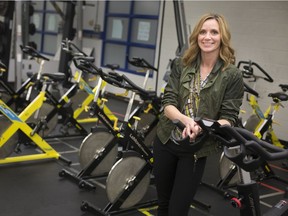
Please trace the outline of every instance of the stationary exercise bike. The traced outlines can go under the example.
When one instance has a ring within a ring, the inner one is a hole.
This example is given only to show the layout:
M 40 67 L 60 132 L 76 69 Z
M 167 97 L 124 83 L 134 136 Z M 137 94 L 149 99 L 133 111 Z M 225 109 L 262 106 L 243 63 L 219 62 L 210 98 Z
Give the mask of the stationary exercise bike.
M 271 97 L 272 99 L 271 105 L 264 111 L 262 111 L 259 105 L 255 96 L 251 95 L 247 99 L 253 111 L 252 115 L 250 115 L 245 124 L 244 127 L 249 130 L 255 133 L 258 138 L 263 139 L 270 142 L 274 145 L 284 148 L 284 146 L 281 142 L 277 137 L 273 129 L 273 121 L 276 114 L 280 107 L 285 107 L 280 103 L 288 100 L 287 96 L 284 92 L 288 89 L 282 84 L 278 86 L 280 86 L 283 92 L 269 93 L 267 97 Z M 247 78 L 249 82 L 254 82 L 254 90 L 256 86 L 258 79 L 262 79 L 271 83 L 274 81 L 273 80 L 266 71 L 262 68 L 256 63 L 251 61 L 245 62 L 247 61 L 240 61 L 237 67 L 240 68 L 244 65 L 242 70 L 243 76 L 246 80 Z M 254 72 L 254 66 L 258 71 L 262 72 L 262 76 L 256 75 Z
M 283 106 L 281 102 L 288 100 L 288 95 L 284 93 L 286 85 L 280 85 L 282 92 L 270 93 L 267 96 L 272 98 L 271 105 L 267 108 L 265 112 L 262 111 L 258 103 L 255 95 L 250 92 L 250 97 L 247 99 L 253 111 L 252 115 L 250 115 L 246 122 L 241 126 L 252 132 L 259 138 L 269 142 L 273 145 L 284 148 L 284 146 L 277 137 L 273 129 L 273 122 L 275 115 L 279 108 Z M 220 159 L 220 176 L 221 180 L 218 182 L 217 187 L 221 188 L 227 186 L 235 185 L 236 182 L 239 181 L 239 176 L 237 176 L 237 166 L 233 165 L 230 160 L 227 159 L 223 153 Z M 240 61 L 238 65 L 239 68 L 244 63 L 243 70 L 242 70 L 244 78 L 249 79 L 250 82 L 254 82 L 256 83 L 258 79 L 262 79 L 269 82 L 273 82 L 273 80 L 266 71 L 257 64 L 253 62 L 249 61 L 249 62 Z M 262 180 L 265 178 L 274 178 L 288 184 L 288 181 L 284 179 L 277 176 L 267 162 L 263 162 L 261 168 L 253 173 L 253 178 L 260 180 Z M 256 76 L 254 73 L 253 66 L 264 74 L 261 76 Z
M 284 216 L 288 215 L 288 189 L 284 198 L 279 201 L 274 207 L 264 214 L 261 214 L 259 196 L 259 192 L 257 183 L 251 179 L 249 173 L 260 167 L 263 161 L 272 161 L 284 159 L 288 157 L 288 150 L 277 147 L 256 137 L 253 133 L 243 128 L 233 127 L 226 125 L 221 125 L 216 121 L 213 120 L 196 118 L 195 121 L 200 125 L 204 132 L 193 142 L 190 142 L 188 137 L 179 140 L 172 135 L 175 142 L 193 150 L 197 149 L 202 147 L 203 142 L 202 142 L 205 137 L 212 136 L 224 146 L 224 152 L 227 158 L 235 163 L 241 171 L 240 173 L 241 177 L 241 182 L 237 184 L 238 197 L 231 197 L 231 205 L 236 208 L 239 208 L 240 214 L 242 216 Z M 175 124 L 181 128 L 185 128 L 179 121 L 175 121 Z M 232 155 L 231 153 L 230 148 L 237 149 Z
M 92 184 L 87 180 L 96 176 L 108 175 L 107 174 L 114 163 L 116 159 L 118 150 L 116 145 L 111 145 L 107 147 L 105 143 L 110 142 L 113 136 L 118 136 L 119 131 L 118 124 L 118 117 L 111 118 L 111 110 L 104 104 L 108 101 L 104 98 L 100 97 L 101 87 L 105 81 L 99 75 L 97 86 L 96 84 L 93 100 L 89 107 L 85 108 L 90 117 L 93 118 L 97 115 L 97 121 L 95 122 L 95 126 L 91 128 L 91 132 L 85 137 L 81 144 L 79 152 L 79 160 L 81 168 L 82 168 L 80 172 L 76 174 L 71 171 L 67 169 L 62 169 L 59 173 L 59 177 L 69 177 L 73 180 L 78 184 L 80 188 L 89 188 L 94 189 L 95 185 Z M 95 60 L 90 57 L 81 57 L 82 61 L 86 62 L 84 67 L 77 62 L 79 58 L 74 56 L 74 63 L 78 69 L 79 69 L 83 72 L 87 72 L 87 61 L 91 61 L 92 64 Z M 101 127 L 98 126 L 103 124 L 107 126 L 108 130 Z M 93 114 L 92 111 L 91 105 L 93 108 Z M 90 67 L 89 70 L 93 70 Z
M 113 129 L 113 123 L 106 118 L 101 109 L 97 104 L 90 108 L 91 113 L 95 113 L 107 129 L 103 129 L 99 128 L 94 131 L 94 143 L 89 142 L 85 139 L 82 144 L 83 150 L 90 146 L 90 152 L 95 152 L 92 159 L 82 171 L 86 171 L 97 168 L 101 162 L 103 162 L 108 153 L 114 152 L 118 153 L 118 146 L 122 148 L 121 155 L 117 162 L 111 167 L 106 180 L 106 191 L 109 201 L 104 209 L 100 209 L 89 203 L 84 200 L 80 208 L 84 211 L 91 211 L 100 215 L 117 214 L 123 212 L 135 210 L 140 207 L 155 205 L 155 200 L 150 201 L 143 203 L 139 203 L 145 194 L 150 184 L 151 173 L 153 161 L 153 156 L 150 148 L 144 143 L 144 139 L 140 136 L 136 125 L 140 119 L 134 118 L 134 124 L 130 123 L 129 119 L 133 119 L 129 115 L 136 94 L 144 101 L 148 101 L 156 95 L 156 91 L 146 91 L 145 88 L 141 88 L 125 76 L 115 73 L 105 73 L 90 62 L 85 60 L 78 66 L 81 70 L 100 75 L 100 77 L 108 83 L 117 87 L 123 88 L 133 92 L 128 104 L 124 122 L 118 130 Z M 143 87 L 145 86 L 150 72 L 146 70 L 146 74 Z M 143 61 L 135 57 L 134 61 Z M 107 134 L 106 138 L 100 135 Z M 91 149 L 97 147 L 97 151 Z M 111 147 L 113 150 L 116 146 L 116 151 L 112 151 Z M 100 144 L 104 147 L 99 148 Z
M 18 115 L 8 106 L 0 99 L 0 123 L 0 164 L 5 164 L 45 159 L 60 159 L 69 164 L 72 163 L 62 156 L 49 145 L 37 132 L 39 128 L 31 128 L 27 121 L 31 116 L 37 113 L 42 106 L 46 98 L 46 91 L 50 84 L 55 81 L 59 81 L 64 79 L 64 75 L 63 77 L 62 74 L 41 74 L 42 67 L 41 66 L 38 73 L 39 77 L 39 80 L 43 80 L 41 90 L 32 102 Z M 16 156 L 11 155 L 16 151 L 19 150 L 19 144 L 23 144 L 21 143 L 23 136 L 27 140 L 34 143 L 41 151 L 39 154 L 35 153 Z M 0 65 L 0 70 L 2 71 L 7 69 Z M 41 118 L 40 122 L 44 122 L 46 120 Z
M 31 118 L 26 121 L 31 124 L 35 124 L 35 122 L 39 123 L 39 118 L 45 117 L 45 122 L 41 121 L 45 124 L 45 129 L 42 133 L 42 137 L 59 137 L 72 136 L 76 134 L 78 136 L 84 136 L 88 134 L 87 130 L 75 119 L 73 115 L 73 111 L 70 105 L 69 100 L 76 92 L 78 88 L 78 83 L 74 83 L 61 97 L 60 99 L 56 98 L 47 88 L 46 93 L 47 100 L 42 106 L 39 115 L 38 119 Z M 30 46 L 26 46 L 21 49 L 24 53 L 36 59 L 41 59 L 41 67 L 43 67 L 44 63 L 47 59 L 43 57 L 40 53 Z M 60 116 L 62 120 L 62 127 L 60 127 L 60 134 L 51 135 L 51 131 L 55 129 L 58 123 Z M 70 128 L 75 129 L 77 133 L 69 133 Z M 37 127 L 39 128 L 43 127 L 41 125 Z M 51 74 L 57 74 L 56 72 Z M 41 83 L 37 83 L 40 85 L 41 87 Z
M 73 116 L 79 123 L 89 123 L 98 121 L 98 118 L 92 118 L 86 110 L 86 107 L 90 106 L 94 98 L 95 92 L 99 90 L 99 95 L 103 95 L 105 93 L 105 89 L 106 83 L 101 81 L 101 86 L 96 85 L 93 89 L 84 79 L 83 76 L 83 71 L 78 69 L 75 72 L 74 76 L 70 75 L 69 80 L 70 83 L 78 83 L 78 87 L 77 91 L 70 99 L 71 107 L 74 111 Z M 67 39 L 62 41 L 62 49 L 74 58 L 78 56 L 88 57 L 86 53 L 81 50 L 70 40 Z M 117 121 L 118 119 L 106 106 L 104 107 L 106 113 L 112 121 Z M 115 64 L 109 64 L 105 66 L 113 71 L 119 68 L 119 65 Z M 97 81 L 98 76 L 93 75 L 92 79 Z M 91 56 L 91 60 L 94 61 L 92 57 Z M 99 84 L 99 79 L 98 82 Z
M 126 128 L 130 125 L 136 130 L 137 126 L 137 136 L 142 139 L 145 145 L 149 148 L 152 146 L 156 131 L 156 125 L 158 121 L 158 116 L 160 112 L 161 102 L 154 92 L 148 92 L 136 86 L 132 81 L 129 85 L 125 84 L 127 77 L 124 78 L 120 75 L 114 72 L 105 73 L 99 68 L 93 65 L 93 60 L 89 63 L 89 58 L 83 57 L 80 63 L 76 60 L 74 64 L 80 69 L 99 76 L 100 78 L 97 85 L 98 87 L 96 92 L 93 106 L 90 109 L 91 116 L 97 116 L 99 120 L 91 132 L 82 142 L 79 153 L 79 160 L 82 170 L 76 175 L 64 169 L 58 174 L 61 176 L 69 176 L 78 182 L 80 188 L 95 188 L 95 186 L 85 180 L 97 177 L 106 176 L 117 159 L 119 154 L 118 149 L 121 148 L 128 143 L 129 139 L 124 138 Z M 99 99 L 99 93 L 102 80 L 103 81 L 118 87 L 127 91 L 134 91 L 129 101 L 124 119 L 119 126 L 118 122 L 110 118 L 105 107 L 106 98 Z M 142 59 L 136 58 L 129 62 L 137 67 L 147 68 L 148 64 Z M 131 112 L 136 93 L 137 90 L 142 100 Z M 145 70 L 146 74 L 144 82 L 144 87 L 149 75 L 151 66 Z M 99 122 L 103 123 L 105 125 L 99 125 Z

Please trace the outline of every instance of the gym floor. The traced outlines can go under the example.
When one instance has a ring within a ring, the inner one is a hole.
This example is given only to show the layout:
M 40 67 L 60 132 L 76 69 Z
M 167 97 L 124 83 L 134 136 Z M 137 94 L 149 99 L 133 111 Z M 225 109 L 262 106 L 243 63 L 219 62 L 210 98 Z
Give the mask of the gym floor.
M 81 202 L 85 200 L 101 210 L 109 203 L 105 189 L 105 177 L 92 179 L 91 181 L 97 188 L 93 190 L 80 189 L 77 183 L 67 178 L 59 176 L 59 172 L 64 169 L 72 172 L 76 174 L 81 170 L 78 157 L 79 148 L 84 137 L 78 136 L 72 136 L 63 138 L 47 138 L 47 142 L 64 157 L 72 161 L 70 166 L 59 160 L 44 160 L 7 164 L 0 166 L 0 193 L 1 191 L 0 204 L 1 208 L 0 215 L 7 216 L 83 216 L 97 215 L 91 212 L 81 211 Z M 195 202 L 192 203 L 189 215 L 198 216 L 210 215 L 221 216 L 224 214 L 229 215 L 240 215 L 238 209 L 232 207 L 229 200 L 224 198 L 224 195 L 217 192 L 206 185 L 216 185 L 219 180 L 219 172 L 218 162 L 220 155 L 216 155 L 208 159 L 207 168 L 204 175 L 203 182 L 198 191 L 195 198 Z M 287 184 L 274 178 L 270 178 L 259 182 L 259 186 L 261 197 L 261 210 L 264 212 L 273 206 L 282 197 Z M 134 211 L 123 211 L 120 215 L 156 215 L 155 210 L 158 206 L 153 205 L 140 208 Z M 125 111 L 125 102 L 119 101 L 111 99 L 108 106 L 121 120 Z M 275 173 L 275 175 L 288 180 L 288 169 L 281 167 L 281 161 L 268 163 Z M 143 199 L 143 203 L 156 200 L 155 186 L 151 185 Z M 23 145 L 21 154 L 27 154 L 38 153 L 34 146 L 28 145 Z M 88 124 L 84 127 L 90 128 L 92 126 Z M 236 191 L 233 187 L 228 191 Z

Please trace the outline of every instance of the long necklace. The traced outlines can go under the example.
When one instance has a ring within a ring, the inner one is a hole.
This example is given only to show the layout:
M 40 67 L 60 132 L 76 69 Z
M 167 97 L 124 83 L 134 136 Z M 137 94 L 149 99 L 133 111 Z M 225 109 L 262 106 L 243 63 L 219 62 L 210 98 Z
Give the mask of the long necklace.
M 189 97 L 188 97 L 186 105 L 186 115 L 193 117 L 195 117 L 195 116 L 197 112 L 198 107 L 200 98 L 200 88 L 201 83 L 200 78 L 200 72 L 196 72 L 198 73 L 195 73 L 191 81 Z
M 190 87 L 190 91 L 189 96 L 184 107 L 184 111 L 185 115 L 189 116 L 192 118 L 194 118 L 196 116 L 199 105 L 200 99 L 200 90 L 204 87 L 207 82 L 208 77 L 209 75 L 205 78 L 204 83 L 202 80 L 201 82 L 200 71 L 196 73 L 195 73 L 191 81 Z M 181 131 L 176 126 L 175 133 L 180 139 L 181 137 Z
M 196 115 L 200 98 L 199 99 L 200 89 L 200 81 L 201 83 L 200 76 L 200 72 L 198 73 L 199 72 L 195 73 L 191 81 L 190 88 L 189 96 L 188 97 L 183 111 L 185 114 L 186 115 L 192 118 L 194 118 Z M 176 126 L 174 135 L 179 137 L 177 138 L 181 138 L 182 136 L 181 130 L 177 127 Z
M 194 76 L 192 81 L 191 84 L 190 92 L 191 90 L 189 97 L 190 103 L 192 106 L 192 112 L 194 117 L 197 112 L 199 106 L 200 98 L 200 93 L 201 89 L 205 86 L 208 81 L 208 78 L 210 74 L 211 73 L 207 74 L 207 75 L 203 81 L 201 78 L 201 74 L 200 69 Z

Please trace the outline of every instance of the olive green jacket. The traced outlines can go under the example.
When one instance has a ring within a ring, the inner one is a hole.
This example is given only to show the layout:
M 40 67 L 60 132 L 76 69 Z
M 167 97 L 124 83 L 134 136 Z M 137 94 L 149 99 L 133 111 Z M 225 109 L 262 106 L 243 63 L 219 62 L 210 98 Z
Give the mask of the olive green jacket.
M 226 119 L 233 125 L 236 123 L 242 103 L 244 92 L 243 79 L 241 71 L 235 66 L 231 64 L 225 71 L 221 71 L 223 65 L 223 61 L 219 59 L 213 69 L 206 84 L 200 92 L 200 99 L 196 117 L 207 118 L 216 120 L 221 119 Z M 174 64 L 173 64 L 169 80 L 165 88 L 162 102 L 163 104 L 163 108 L 168 105 L 173 105 L 181 111 L 182 111 L 189 95 L 190 84 L 193 76 L 199 69 L 200 65 L 200 59 L 190 67 L 183 67 L 181 59 L 180 58 L 175 60 Z M 160 118 L 157 129 L 157 135 L 162 143 L 165 144 L 169 140 L 172 131 L 175 127 L 171 120 L 166 117 L 163 112 Z M 198 157 L 208 156 L 221 150 L 222 150 L 221 145 L 211 138 L 210 138 L 203 143 L 203 147 L 194 155 Z

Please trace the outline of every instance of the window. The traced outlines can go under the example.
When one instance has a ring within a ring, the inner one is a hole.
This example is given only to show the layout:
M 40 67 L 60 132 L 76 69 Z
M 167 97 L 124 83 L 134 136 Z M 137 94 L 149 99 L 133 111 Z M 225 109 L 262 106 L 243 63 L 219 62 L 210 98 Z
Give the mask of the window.
M 128 64 L 127 58 L 138 57 L 143 58 L 153 65 L 154 65 L 155 54 L 157 37 L 160 1 L 106 1 L 105 22 L 105 34 L 103 40 L 103 46 L 102 65 L 111 64 L 120 64 L 120 70 L 126 71 L 134 74 L 136 69 L 134 66 Z
M 55 10 L 52 4 L 48 1 L 33 1 L 34 13 L 31 19 L 32 19 L 31 22 L 35 23 L 36 30 L 35 34 L 29 38 L 30 41 L 34 41 L 35 42 L 37 46 L 37 50 L 41 52 L 42 53 L 49 55 L 55 55 L 56 52 L 58 48 L 57 41 L 57 37 L 59 25 L 61 21 L 61 17 L 59 15 Z M 57 2 L 57 4 L 63 11 L 63 2 Z

